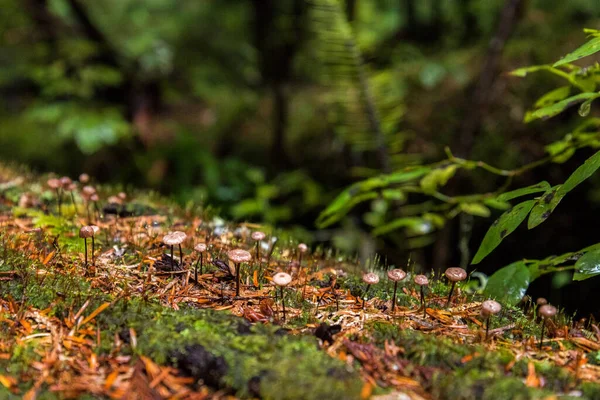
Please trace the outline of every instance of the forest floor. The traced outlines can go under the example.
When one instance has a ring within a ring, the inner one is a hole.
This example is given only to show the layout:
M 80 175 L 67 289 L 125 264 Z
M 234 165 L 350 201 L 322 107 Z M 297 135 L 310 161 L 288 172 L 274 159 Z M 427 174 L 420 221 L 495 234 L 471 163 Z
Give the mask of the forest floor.
M 59 208 L 56 192 L 46 186 L 47 177 L 37 177 L 19 169 L 0 167 L 0 399 L 54 399 L 213 399 L 238 398 L 292 399 L 474 399 L 600 398 L 600 329 L 596 325 L 574 320 L 561 313 L 545 322 L 546 338 L 540 345 L 541 323 L 532 307 L 504 307 L 501 313 L 492 317 L 487 339 L 484 319 L 480 316 L 482 298 L 474 284 L 459 284 L 448 307 L 449 284 L 428 274 L 430 283 L 425 293 L 426 308 L 422 309 L 419 288 L 413 283 L 414 271 L 398 286 L 397 306 L 391 311 L 393 287 L 381 266 L 371 268 L 382 277 L 364 296 L 363 270 L 351 259 L 319 247 L 301 255 L 296 241 L 280 231 L 269 232 L 260 245 L 260 255 L 250 233 L 263 228 L 252 224 L 232 225 L 191 206 L 185 209 L 151 193 L 129 193 L 126 199 L 115 197 L 119 189 L 98 187 L 99 201 L 86 207 L 81 187 L 63 192 Z M 235 295 L 236 266 L 228 261 L 227 251 L 237 248 L 248 250 L 253 259 L 240 267 L 241 295 Z M 182 260 L 176 245 L 174 256 L 161 239 L 170 231 L 186 232 Z M 80 228 L 91 223 L 98 226 L 93 253 L 88 240 L 86 264 L 84 240 L 79 237 Z M 277 291 L 270 277 L 281 271 L 291 274 L 291 284 Z M 207 243 L 197 281 L 194 272 L 200 255 L 192 249 L 199 243 Z

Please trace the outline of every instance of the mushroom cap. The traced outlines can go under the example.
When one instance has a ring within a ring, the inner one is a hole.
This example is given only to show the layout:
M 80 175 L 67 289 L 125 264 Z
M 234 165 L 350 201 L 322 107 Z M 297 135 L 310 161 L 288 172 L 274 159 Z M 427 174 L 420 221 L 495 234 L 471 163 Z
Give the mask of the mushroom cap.
M 540 315 L 544 318 L 550 318 L 556 315 L 557 311 L 556 307 L 553 306 L 549 304 L 545 304 L 540 307 L 538 311 L 539 315 Z
M 92 228 L 94 235 L 98 232 L 100 231 L 100 227 L 99 227 L 95 225 L 88 225 Z
M 125 199 L 126 201 L 127 196 L 125 192 L 119 192 L 117 195 L 117 197 L 124 201 Z
M 87 185 L 82 188 L 82 193 L 85 195 L 90 196 L 96 193 L 96 189 L 93 186 Z
M 229 259 L 230 260 L 237 264 L 240 263 L 247 262 L 251 261 L 252 257 L 252 256 L 248 251 L 241 249 L 234 249 L 227 252 L 227 255 Z
M 305 243 L 302 243 L 298 244 L 298 250 L 302 253 L 304 253 L 308 251 L 308 247 Z
M 362 278 L 363 282 L 364 282 L 369 285 L 376 284 L 379 282 L 379 276 L 376 274 L 372 272 L 367 273 L 363 274 Z
M 548 304 L 548 303 L 547 299 L 546 299 L 542 297 L 541 297 L 536 300 L 536 304 L 539 306 L 542 306 Z
M 88 174 L 84 173 L 83 173 L 79 175 L 79 182 L 84 183 L 84 184 L 89 182 L 90 178 Z
M 428 278 L 424 275 L 417 275 L 414 277 L 414 281 L 417 285 L 422 286 L 427 286 L 429 282 L 428 283 Z
M 55 178 L 50 178 L 52 179 L 48 179 L 47 184 L 51 189 L 57 189 L 61 187 L 61 183 L 59 179 Z
M 72 181 L 69 177 L 65 176 L 64 176 L 60 178 L 60 183 L 63 188 L 67 189 L 72 182 Z
M 94 231 L 92 227 L 90 226 L 84 226 L 80 228 L 79 235 L 80 238 L 88 238 L 94 236 Z
M 207 247 L 206 243 L 199 243 L 195 245 L 194 250 L 197 252 L 201 253 L 207 250 Z
M 406 273 L 404 270 L 400 269 L 392 269 L 387 272 L 387 275 L 390 280 L 395 282 L 404 280 L 406 277 Z
M 450 281 L 455 282 L 461 281 L 465 279 L 466 279 L 467 275 L 466 271 L 462 268 L 458 267 L 454 267 L 446 269 L 445 274 L 445 275 Z
M 292 278 L 290 274 L 283 272 L 279 272 L 274 275 L 273 274 L 272 280 L 275 285 L 280 286 L 287 286 L 292 280 Z
M 481 314 L 484 317 L 489 317 L 490 315 L 494 315 L 500 312 L 502 308 L 501 304 L 496 301 L 492 300 L 487 300 L 482 303 Z
M 72 183 L 68 185 L 69 186 L 65 188 L 69 191 L 74 191 L 78 188 L 77 187 L 76 183 L 72 182 Z
M 170 246 L 174 245 L 178 245 L 182 243 L 186 238 L 188 236 L 183 232 L 179 231 L 175 231 L 168 234 L 163 237 L 163 243 Z
M 99 201 L 99 197 L 97 193 L 94 193 L 90 196 L 90 200 L 93 202 L 95 202 Z
M 251 234 L 251 238 L 256 241 L 263 241 L 266 236 L 267 235 L 263 232 L 259 231 L 256 231 Z

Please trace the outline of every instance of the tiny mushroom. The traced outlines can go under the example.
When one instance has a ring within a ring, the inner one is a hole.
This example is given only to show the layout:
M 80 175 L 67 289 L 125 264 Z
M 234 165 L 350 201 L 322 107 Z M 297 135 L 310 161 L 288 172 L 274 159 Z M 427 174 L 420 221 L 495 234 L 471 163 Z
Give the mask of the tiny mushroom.
M 299 254 L 298 258 L 298 262 L 301 266 L 302 260 L 302 255 L 308 251 L 308 246 L 304 243 L 300 243 L 299 245 L 298 243 L 298 248 Z
M 260 263 L 260 242 L 265 239 L 266 235 L 264 232 L 258 231 L 256 231 L 251 234 L 251 238 L 255 241 L 256 241 L 256 261 Z
M 466 271 L 462 268 L 458 267 L 454 267 L 446 269 L 445 274 L 448 280 L 452 282 L 450 291 L 448 297 L 446 307 L 450 305 L 452 295 L 456 282 L 462 281 L 466 279 L 467 275 Z
M 240 293 L 240 270 L 241 264 L 247 262 L 251 261 L 252 257 L 248 251 L 241 249 L 235 249 L 228 251 L 227 255 L 230 261 L 234 263 L 236 267 L 236 297 L 239 297 Z
M 421 305 L 423 308 L 424 317 L 426 317 L 426 308 L 424 291 L 424 287 L 429 285 L 428 284 L 428 278 L 424 275 L 416 275 L 414 278 L 414 282 L 420 287 Z
M 83 173 L 81 174 L 80 174 L 78 179 L 80 183 L 86 184 L 87 183 L 90 181 L 90 177 L 87 173 Z
M 396 303 L 396 298 L 397 288 L 398 282 L 404 280 L 406 277 L 406 273 L 404 270 L 400 269 L 393 269 L 387 272 L 388 279 L 394 282 L 394 289 L 392 301 L 392 310 L 391 308 L 392 313 L 394 312 Z
M 557 308 L 549 304 L 545 304 L 541 306 L 540 305 L 538 312 L 538 314 L 542 317 L 542 321 L 541 336 L 539 346 L 541 350 L 542 346 L 544 335 L 544 329 L 546 322 L 546 320 L 551 318 L 555 316 L 557 313 Z
M 363 282 L 367 285 L 364 291 L 362 308 L 364 309 L 366 300 L 366 296 L 371 286 L 372 285 L 377 284 L 379 281 L 379 276 L 372 272 L 367 273 L 363 274 L 362 278 Z
M 60 179 L 54 178 L 50 178 L 52 179 L 48 179 L 47 183 L 48 187 L 56 192 L 57 201 L 59 214 L 62 214 L 61 209 L 61 201 L 62 203 L 60 188 L 61 190 L 62 185 Z
M 183 256 L 182 252 L 181 243 L 185 240 L 187 236 L 184 232 L 179 231 L 171 232 L 163 237 L 163 243 L 170 246 L 171 252 L 171 266 L 174 270 L 174 256 L 173 251 L 174 245 L 178 245 L 180 254 L 180 261 L 183 265 Z
M 91 236 L 92 242 L 92 262 L 96 261 L 95 260 L 95 234 L 99 232 L 100 230 L 100 228 L 98 226 L 94 225 L 88 225 L 92 228 L 93 232 L 93 235 Z
M 492 300 L 487 300 L 482 303 L 481 313 L 480 313 L 482 317 L 486 319 L 486 329 L 485 340 L 487 341 L 488 337 L 489 327 L 489 321 L 491 316 L 496 314 L 500 312 L 502 308 L 500 303 L 496 301 Z
M 272 278 L 273 283 L 280 288 L 280 290 L 283 314 L 283 319 L 285 322 L 286 316 L 285 308 L 284 293 L 284 287 L 290 284 L 292 280 L 292 276 L 287 273 L 283 272 L 277 272 Z
M 207 250 L 207 246 L 206 243 L 199 243 L 195 245 L 194 250 L 199 253 L 199 258 L 195 266 L 195 281 L 198 282 L 198 264 L 200 264 L 200 273 L 202 276 L 203 272 L 203 253 Z
M 84 239 L 85 262 L 86 266 L 87 266 L 88 261 L 87 260 L 87 238 L 93 237 L 94 235 L 94 231 L 92 227 L 90 226 L 83 226 L 82 228 L 81 226 L 79 233 L 79 237 Z

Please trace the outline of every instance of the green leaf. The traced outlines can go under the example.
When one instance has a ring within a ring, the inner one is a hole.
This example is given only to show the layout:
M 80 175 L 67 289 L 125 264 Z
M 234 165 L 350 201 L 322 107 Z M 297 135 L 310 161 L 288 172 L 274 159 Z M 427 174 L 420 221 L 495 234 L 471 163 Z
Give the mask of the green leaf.
M 541 181 L 543 182 L 526 187 L 507 192 L 504 193 L 496 197 L 497 200 L 502 201 L 507 201 L 523 196 L 530 194 L 548 191 L 551 187 L 547 181 Z
M 563 196 L 572 190 L 578 185 L 585 180 L 595 173 L 598 168 L 600 168 L 600 151 L 599 151 L 586 160 L 583 165 L 582 165 L 576 169 L 559 189 L 557 194 L 562 197 Z
M 401 228 L 411 228 L 419 230 L 423 223 L 425 222 L 430 225 L 430 222 L 418 217 L 405 217 L 403 218 L 399 218 L 387 224 L 381 226 L 373 230 L 373 234 L 376 236 L 379 236 Z
M 530 282 L 530 274 L 526 264 L 522 261 L 518 261 L 502 268 L 494 273 L 488 280 L 484 293 L 486 297 L 492 298 L 502 303 L 513 305 L 519 302 L 525 294 Z
M 489 229 L 484 238 L 471 264 L 478 264 L 500 244 L 502 240 L 516 229 L 527 216 L 530 211 L 535 204 L 535 200 L 528 200 L 517 205 L 510 210 L 502 214 L 492 225 Z
M 551 105 L 566 98 L 570 94 L 571 88 L 570 86 L 562 86 L 547 93 L 541 97 L 537 100 L 534 106 L 536 109 Z
M 438 188 L 445 185 L 448 181 L 455 173 L 458 167 L 457 165 L 453 164 L 442 168 L 435 169 L 430 172 L 424 177 L 422 179 L 420 183 L 421 187 L 425 193 L 431 193 L 435 192 Z
M 489 217 L 491 213 L 489 209 L 484 205 L 480 203 L 461 203 L 460 205 L 460 209 L 464 212 L 471 215 L 483 217 Z
M 600 51 L 600 37 L 594 37 L 594 38 L 578 48 L 574 51 L 568 54 L 560 60 L 553 64 L 553 67 L 557 67 L 561 65 L 569 63 L 580 59 L 596 53 Z
M 528 229 L 532 229 L 534 228 L 546 220 L 550 215 L 561 200 L 563 198 L 557 193 L 560 187 L 561 186 L 556 186 L 551 190 L 545 193 L 536 203 L 536 204 L 532 210 L 528 220 Z
M 578 281 L 584 280 L 595 276 L 600 275 L 600 250 L 597 250 L 588 252 L 578 259 L 576 263 L 575 262 L 576 271 L 573 277 L 573 280 Z
M 600 94 L 593 92 L 587 92 L 585 93 L 581 93 L 574 96 L 569 97 L 563 100 L 546 107 L 541 108 L 531 112 L 526 113 L 524 120 L 527 123 L 537 119 L 547 119 L 552 117 L 560 113 L 566 109 L 572 106 L 591 99 L 592 100 L 596 98 L 600 97 Z

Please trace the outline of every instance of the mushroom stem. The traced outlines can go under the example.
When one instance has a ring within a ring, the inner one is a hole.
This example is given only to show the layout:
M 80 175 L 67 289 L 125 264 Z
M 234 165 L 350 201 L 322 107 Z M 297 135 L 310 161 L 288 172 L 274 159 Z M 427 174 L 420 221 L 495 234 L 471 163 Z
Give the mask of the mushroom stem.
M 446 307 L 449 307 L 451 300 L 452 295 L 455 285 L 456 282 L 453 281 L 451 287 L 448 297 L 446 305 Z
M 425 299 L 423 286 L 420 286 L 420 287 L 421 305 L 423 309 L 424 314 L 423 315 L 425 318 L 426 316 L 426 312 Z
M 203 255 L 201 252 L 200 255 L 195 265 L 195 279 L 197 283 L 198 281 L 198 266 L 200 263 L 200 273 L 202 276 L 203 272 Z
M 488 318 L 486 320 L 486 326 L 485 341 L 489 340 L 488 339 L 489 327 L 489 322 L 490 318 L 488 315 Z
M 170 246 L 171 254 L 171 269 L 174 270 L 174 246 L 172 245 Z
M 259 243 L 260 245 L 260 241 L 256 241 L 256 258 L 257 262 L 261 263 L 260 262 L 260 248 Z
M 541 335 L 540 339 L 539 348 L 541 351 L 543 342 L 544 337 L 545 319 L 546 318 L 542 319 Z
M 94 236 L 91 237 L 92 245 L 92 263 L 95 264 L 95 241 Z
M 372 285 L 367 285 L 367 286 L 363 294 L 363 300 L 362 309 L 364 309 L 366 301 L 366 296 L 368 293 L 371 286 Z
M 397 287 L 398 282 L 396 280 L 394 283 L 394 288 L 392 302 L 392 307 L 391 309 L 392 313 L 394 312 L 396 303 L 396 299 Z
M 75 212 L 76 216 L 78 216 L 78 212 L 76 203 L 73 191 L 71 189 L 70 194 L 72 202 Z
M 282 285 L 281 288 L 281 298 L 283 314 L 283 319 L 285 322 L 286 318 L 285 301 L 284 294 L 284 290 Z
M 183 257 L 181 244 L 177 245 L 179 246 L 180 260 L 180 265 L 183 266 Z
M 60 188 L 57 188 L 56 191 L 57 197 L 58 209 L 59 215 L 62 215 L 62 198 Z
M 236 297 L 239 297 L 240 293 L 240 264 L 239 263 L 234 265 L 236 265 Z
M 84 238 L 84 256 L 85 262 L 86 268 L 88 263 L 87 258 L 87 238 Z

